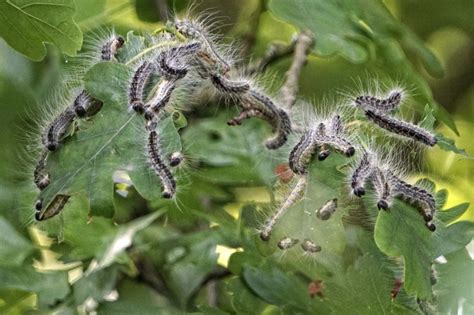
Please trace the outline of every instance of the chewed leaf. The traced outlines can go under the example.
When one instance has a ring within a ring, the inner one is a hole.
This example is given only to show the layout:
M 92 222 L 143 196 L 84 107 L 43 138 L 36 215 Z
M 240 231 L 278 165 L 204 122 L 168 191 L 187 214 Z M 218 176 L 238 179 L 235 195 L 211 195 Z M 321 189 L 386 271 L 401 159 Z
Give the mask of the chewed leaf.
M 113 175 L 115 171 L 120 170 L 129 171 L 137 190 L 147 198 L 159 197 L 161 186 L 159 179 L 150 171 L 145 153 L 145 146 L 147 135 L 142 117 L 127 111 L 127 83 L 132 73 L 131 68 L 122 64 L 109 62 L 96 64 L 87 74 L 85 78 L 85 86 L 89 93 L 94 97 L 104 102 L 102 110 L 89 121 L 81 121 L 80 130 L 64 141 L 64 145 L 56 152 L 49 154 L 47 162 L 47 169 L 51 177 L 51 184 L 41 192 L 39 198 L 43 198 L 43 204 L 47 205 L 57 194 L 72 196 L 79 193 L 84 193 L 89 197 L 91 214 L 109 217 L 113 216 Z M 165 155 L 181 148 L 180 139 L 171 117 L 167 117 L 160 122 L 158 128 L 160 133 L 167 136 L 160 139 L 160 144 Z
M 465 150 L 457 147 L 454 140 L 446 137 L 445 136 L 441 134 L 437 134 L 438 146 L 442 149 L 446 151 L 450 151 L 463 156 L 468 159 L 474 159 L 474 157 L 466 152 Z
M 420 297 L 429 297 L 431 290 L 430 278 L 431 268 L 431 254 L 433 246 L 431 236 L 431 232 L 425 227 L 423 219 L 418 213 L 417 209 L 404 203 L 400 200 L 396 200 L 391 208 L 389 212 L 381 211 L 378 215 L 375 228 L 375 240 L 377 245 L 383 252 L 389 256 L 404 256 L 404 269 L 405 288 L 407 292 L 411 294 L 415 293 Z
M 44 0 L 40 1 L 28 0 L 10 0 L 0 2 L 0 36 L 6 40 L 13 48 L 32 59 L 39 62 L 46 54 L 45 42 L 53 43 L 62 51 L 69 55 L 75 55 L 82 45 L 82 34 L 78 26 L 74 23 L 73 18 L 75 11 L 75 5 L 73 0 Z
M 472 239 L 474 228 L 474 223 L 463 221 L 448 225 L 449 221 L 458 216 L 467 208 L 463 205 L 442 211 L 435 216 L 436 232 L 429 232 L 416 208 L 397 199 L 388 212 L 383 211 L 379 212 L 376 223 L 374 236 L 377 245 L 387 256 L 404 256 L 404 285 L 407 292 L 422 297 L 428 297 L 431 293 L 431 283 L 430 279 L 432 262 L 438 257 L 463 248 Z M 443 199 L 441 190 L 437 195 L 436 200 Z M 371 212 L 378 212 L 375 208 L 369 208 Z

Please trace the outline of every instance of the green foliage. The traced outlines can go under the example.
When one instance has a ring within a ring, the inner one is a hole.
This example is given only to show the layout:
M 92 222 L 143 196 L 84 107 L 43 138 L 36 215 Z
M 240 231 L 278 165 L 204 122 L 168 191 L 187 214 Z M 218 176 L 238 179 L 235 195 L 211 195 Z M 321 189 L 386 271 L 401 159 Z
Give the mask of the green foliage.
M 82 45 L 82 34 L 79 28 L 74 22 L 72 18 L 75 12 L 75 6 L 73 0 L 43 0 L 42 2 L 27 0 L 9 0 L 0 2 L 0 35 L 8 42 L 10 46 L 32 59 L 36 61 L 43 59 L 46 54 L 46 49 L 43 44 L 46 42 L 55 44 L 62 52 L 71 55 L 75 55 Z
M 173 314 L 187 312 L 199 314 L 380 314 L 455 313 L 461 300 L 466 314 L 474 310 L 473 285 L 474 264 L 465 248 L 474 236 L 474 222 L 459 220 L 468 211 L 469 203 L 450 203 L 446 189 L 436 190 L 438 211 L 435 218 L 437 228 L 434 233 L 427 230 L 417 208 L 397 198 L 389 211 L 378 211 L 374 203 L 376 196 L 370 186 L 362 199 L 352 197 L 347 181 L 349 166 L 357 157 L 348 158 L 334 152 L 324 161 L 312 161 L 303 199 L 292 205 L 275 227 L 269 242 L 262 242 L 256 232 L 272 210 L 285 200 L 298 179 L 296 175 L 288 181 L 275 170 L 288 161 L 289 144 L 271 153 L 262 145 L 271 131 L 267 124 L 252 118 L 236 128 L 225 124 L 236 111 L 219 100 L 189 108 L 187 103 L 175 105 L 186 110 L 168 110 L 158 125 L 163 156 L 183 150 L 187 165 L 174 172 L 179 186 L 176 200 L 164 200 L 161 196 L 159 179 L 151 173 L 145 155 L 146 133 L 143 117 L 128 111 L 127 91 L 135 61 L 157 48 L 148 35 L 129 32 L 115 62 L 101 62 L 89 69 L 82 82 L 90 95 L 104 103 L 98 115 L 77 122 L 57 151 L 49 154 L 47 164 L 52 183 L 33 198 L 30 173 L 25 184 L 13 184 L 11 178 L 24 179 L 20 174 L 0 179 L 0 243 L 0 312 L 12 315 L 26 312 L 80 314 L 95 311 L 99 314 Z M 421 61 L 428 72 L 439 77 L 444 73 L 440 63 L 417 35 L 393 16 L 381 1 L 371 0 L 309 1 L 270 0 L 267 5 L 272 14 L 302 29 L 310 29 L 317 39 L 308 66 L 330 65 L 335 55 L 370 71 L 375 70 L 383 79 L 400 80 L 418 91 L 412 108 L 416 110 L 422 126 L 435 128 L 435 117 L 455 130 L 453 121 L 444 109 L 434 101 L 428 84 L 413 57 Z M 112 15 L 121 12 L 120 27 L 157 29 L 163 24 L 138 25 L 135 15 L 148 22 L 159 21 L 159 15 L 153 1 L 137 1 L 135 11 L 129 2 L 107 1 L 44 1 L 36 3 L 10 0 L 0 5 L 0 34 L 11 47 L 35 60 L 41 59 L 47 54 L 42 42 L 52 42 L 64 53 L 73 55 L 81 45 L 82 36 L 75 22 L 85 29 L 102 25 L 100 19 L 116 21 Z M 49 92 L 45 85 L 33 85 L 37 81 L 51 81 L 60 72 L 73 69 L 70 65 L 60 63 L 52 52 L 47 63 L 33 65 L 0 44 L 0 52 L 11 64 L 0 64 L 0 93 L 9 95 L 5 104 L 22 102 L 29 97 Z M 46 206 L 58 194 L 71 195 L 70 200 L 58 216 L 32 226 L 25 226 L 24 217 L 32 218 L 34 199 L 41 198 Z M 337 198 L 338 209 L 326 222 L 317 218 L 315 211 L 328 201 Z M 468 153 L 456 146 L 454 141 L 437 132 L 439 148 L 469 158 Z M 300 244 L 307 237 L 323 247 L 320 253 L 304 253 Z M 300 243 L 283 252 L 275 244 L 284 237 L 296 238 Z M 301 79 L 311 82 L 326 79 L 303 71 Z M 349 76 L 351 72 L 335 66 L 329 69 L 340 77 Z M 231 4 L 215 1 L 225 15 L 227 6 L 238 7 L 239 2 Z M 183 11 L 186 1 L 176 1 L 176 10 Z M 283 74 L 283 62 L 270 70 Z M 254 18 L 269 14 L 262 6 Z M 249 22 L 236 20 L 236 27 Z M 315 97 L 323 96 L 315 89 Z

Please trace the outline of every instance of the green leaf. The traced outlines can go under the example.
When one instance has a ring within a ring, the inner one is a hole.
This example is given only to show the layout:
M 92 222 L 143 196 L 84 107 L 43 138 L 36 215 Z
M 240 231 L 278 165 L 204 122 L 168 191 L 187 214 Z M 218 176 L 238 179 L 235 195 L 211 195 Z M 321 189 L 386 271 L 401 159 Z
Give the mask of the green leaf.
M 191 234 L 186 238 L 181 238 L 180 243 L 175 240 L 171 240 L 173 247 L 168 250 L 165 255 L 166 262 L 162 267 L 162 274 L 167 285 L 174 295 L 181 306 L 185 306 L 192 294 L 196 292 L 203 282 L 208 274 L 216 270 L 218 257 L 215 251 L 217 245 L 220 241 L 219 234 L 211 230 Z
M 81 48 L 82 42 L 82 34 L 79 28 L 72 19 L 75 12 L 74 0 L 44 0 L 40 1 L 30 0 L 7 0 L 0 2 L 0 36 L 4 38 L 9 45 L 26 56 L 36 61 L 43 59 L 46 54 L 46 50 L 44 43 L 53 43 L 63 52 L 72 56 Z
M 143 284 L 137 283 L 129 279 L 125 279 L 117 286 L 119 298 L 115 301 L 101 303 L 97 310 L 99 314 L 138 314 L 147 315 L 159 314 L 168 315 L 177 314 L 178 310 L 171 306 L 167 299 L 148 286 Z
M 234 277 L 225 282 L 225 288 L 231 299 L 231 303 L 234 311 L 239 314 L 261 313 L 265 308 L 268 305 L 260 299 L 251 291 L 249 289 L 240 278 Z
M 243 273 L 243 277 L 245 282 L 253 291 L 267 302 L 281 307 L 288 306 L 295 309 L 299 312 L 313 312 L 317 311 L 323 313 L 328 310 L 319 300 L 310 298 L 306 284 L 300 279 L 293 274 L 285 272 L 273 264 L 265 263 L 257 267 L 249 265 L 244 266 Z
M 73 292 L 74 298 L 76 305 L 80 305 L 84 303 L 87 299 L 92 299 L 99 302 L 104 300 L 104 296 L 111 292 L 115 287 L 118 280 L 119 274 L 119 269 L 117 265 L 102 269 L 89 273 L 87 272 L 73 284 Z
M 270 185 L 273 177 L 273 169 L 276 164 L 276 160 L 270 162 L 266 157 L 272 153 L 265 149 L 263 145 L 265 136 L 269 136 L 271 132 L 265 124 L 257 120 L 248 120 L 240 126 L 230 127 L 225 123 L 231 116 L 225 116 L 222 114 L 215 117 L 203 119 L 185 129 L 183 136 L 183 143 L 190 148 L 190 152 L 191 156 L 197 156 L 205 165 L 210 167 L 205 169 L 202 174 L 209 181 L 235 185 L 264 184 Z
M 430 278 L 432 257 L 431 253 L 433 245 L 432 246 L 431 232 L 424 225 L 423 218 L 419 214 L 416 208 L 408 205 L 399 200 L 395 201 L 389 212 L 381 211 L 378 215 L 375 228 L 375 240 L 378 246 L 383 252 L 389 256 L 404 256 L 404 287 L 409 294 L 416 294 L 421 298 L 425 298 L 431 295 L 431 289 Z
M 95 266 L 93 270 L 99 270 L 103 268 L 107 267 L 114 263 L 116 259 L 119 255 L 125 251 L 125 249 L 132 245 L 133 239 L 136 233 L 146 228 L 154 221 L 164 213 L 164 211 L 159 211 L 139 218 L 132 221 L 126 224 L 120 226 L 118 230 L 115 234 L 112 239 L 107 242 L 108 245 L 103 252 L 99 254 L 97 265 Z
M 11 226 L 9 222 L 4 218 L 0 215 L 0 243 L 2 244 L 0 247 L 0 266 L 20 266 L 24 261 L 34 250 L 33 245 L 29 242 Z
M 74 17 L 75 21 L 80 24 L 87 20 L 87 19 L 91 18 L 100 14 L 105 10 L 106 0 L 81 0 L 76 2 L 76 13 Z
M 447 224 L 451 223 L 455 220 L 462 216 L 468 209 L 470 204 L 468 203 L 463 203 L 443 211 L 439 211 L 437 215 L 437 218 L 443 222 Z
M 472 314 L 474 310 L 474 262 L 471 258 L 467 250 L 463 248 L 446 256 L 447 263 L 436 265 L 437 277 L 437 283 L 434 287 L 439 308 L 438 311 L 443 314 L 454 314 L 459 312 L 460 304 L 464 314 Z
M 360 257 L 353 265 L 348 268 L 344 276 L 336 278 L 337 282 L 329 281 L 323 284 L 324 288 L 323 292 L 334 313 L 339 314 L 415 314 L 415 312 L 392 302 L 391 292 L 395 282 L 394 276 L 390 276 L 391 271 L 386 262 L 380 260 L 369 254 Z
M 0 289 L 20 290 L 26 292 L 35 292 L 38 296 L 38 305 L 51 305 L 67 296 L 70 291 L 68 280 L 67 272 L 63 271 L 50 272 L 40 273 L 30 267 L 21 266 L 23 267 L 0 267 Z
M 444 135 L 438 133 L 436 136 L 437 140 L 437 145 L 442 149 L 445 151 L 451 151 L 457 154 L 463 155 L 466 158 L 470 159 L 474 159 L 474 157 L 469 154 L 463 149 L 458 148 L 456 145 L 454 140 L 444 136 Z

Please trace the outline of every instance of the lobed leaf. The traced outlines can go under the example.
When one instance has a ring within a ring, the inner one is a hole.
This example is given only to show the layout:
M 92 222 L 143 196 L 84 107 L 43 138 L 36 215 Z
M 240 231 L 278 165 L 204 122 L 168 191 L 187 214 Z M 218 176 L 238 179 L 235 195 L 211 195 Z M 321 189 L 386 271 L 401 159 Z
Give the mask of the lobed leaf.
M 44 0 L 40 1 L 30 0 L 5 0 L 0 3 L 0 36 L 4 38 L 9 45 L 21 53 L 36 61 L 43 59 L 46 54 L 46 48 L 43 43 L 50 43 L 54 44 L 63 52 L 72 56 L 81 48 L 82 42 L 82 34 L 79 28 L 73 20 L 75 12 L 75 5 L 73 0 Z

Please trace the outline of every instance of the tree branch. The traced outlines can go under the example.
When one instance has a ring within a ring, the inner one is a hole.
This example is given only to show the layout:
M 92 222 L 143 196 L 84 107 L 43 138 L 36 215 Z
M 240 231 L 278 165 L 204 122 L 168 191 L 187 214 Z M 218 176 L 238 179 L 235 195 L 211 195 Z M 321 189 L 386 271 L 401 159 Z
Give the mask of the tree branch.
M 286 79 L 280 93 L 281 93 L 282 103 L 285 108 L 289 109 L 295 104 L 298 91 L 298 83 L 301 71 L 303 67 L 307 61 L 307 56 L 314 41 L 313 36 L 310 32 L 305 30 L 299 34 L 296 40 L 294 56 L 291 66 L 285 75 Z

